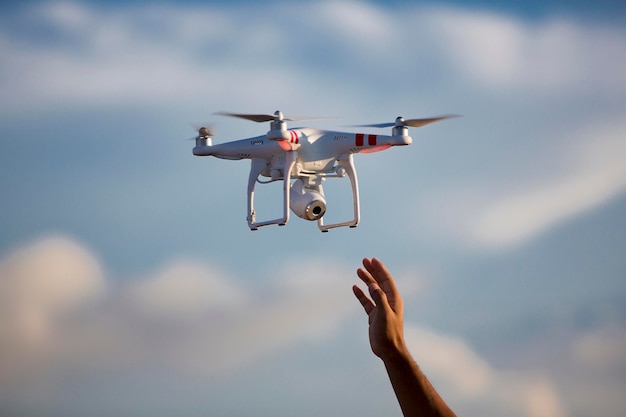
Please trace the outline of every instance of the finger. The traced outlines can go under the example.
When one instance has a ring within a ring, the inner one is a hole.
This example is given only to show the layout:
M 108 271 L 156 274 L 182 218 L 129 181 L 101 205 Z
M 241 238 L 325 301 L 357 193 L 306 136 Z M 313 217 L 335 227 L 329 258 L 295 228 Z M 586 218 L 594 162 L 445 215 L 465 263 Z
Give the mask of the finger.
M 368 285 L 368 289 L 373 301 L 376 306 L 384 306 L 386 309 L 389 305 L 389 302 L 387 296 L 377 283 L 371 283 Z
M 375 283 L 376 281 L 375 279 L 370 272 L 371 267 L 372 268 L 371 264 L 371 260 L 368 258 L 364 258 L 362 261 L 363 265 L 363 268 L 358 268 L 357 270 L 357 274 L 362 281 L 367 285 L 371 283 Z
M 368 269 L 369 274 L 376 282 L 384 292 L 389 303 L 393 310 L 400 313 L 402 309 L 402 300 L 394 280 L 391 274 L 380 260 L 376 258 L 372 258 L 368 263 L 364 262 L 364 266 Z
M 362 281 L 367 285 L 374 283 L 376 283 L 376 281 L 369 272 L 362 268 L 358 268 L 360 269 L 357 269 L 357 274 Z
M 385 266 L 381 261 L 376 258 L 370 260 L 366 258 L 363 262 L 363 264 L 366 269 L 375 280 L 379 284 L 390 281 L 394 281 L 391 275 Z
M 373 299 L 376 304 L 380 302 L 387 303 L 400 297 L 394 293 L 396 291 L 391 275 L 380 261 L 375 258 L 363 258 L 363 268 L 357 269 L 357 274 L 368 287 L 371 296 L 374 298 L 375 293 L 382 290 L 385 294 L 384 301 L 381 299 Z M 378 294 L 376 294 L 376 298 L 380 298 Z
M 367 315 L 371 314 L 370 313 L 375 307 L 374 303 L 372 302 L 358 286 L 354 285 L 353 288 L 353 292 L 363 307 Z
M 377 258 L 373 258 L 366 267 L 369 273 L 383 290 L 387 293 L 390 294 L 390 293 L 397 294 L 398 292 L 395 282 L 391 274 L 387 269 L 385 265 L 379 260 Z

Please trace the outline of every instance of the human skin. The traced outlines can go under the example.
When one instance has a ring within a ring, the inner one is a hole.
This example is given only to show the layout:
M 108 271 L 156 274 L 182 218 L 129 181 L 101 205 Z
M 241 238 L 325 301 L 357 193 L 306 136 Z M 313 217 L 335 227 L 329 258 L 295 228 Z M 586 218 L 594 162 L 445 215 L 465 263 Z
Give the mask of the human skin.
M 368 287 L 369 297 L 357 285 L 353 285 L 353 291 L 368 316 L 370 345 L 373 353 L 383 361 L 391 383 L 403 413 L 404 417 L 439 416 L 452 417 L 456 414 L 451 410 L 431 384 L 416 363 L 407 349 L 404 337 L 403 308 L 403 302 L 392 276 L 382 262 L 375 258 L 363 258 L 363 266 L 357 270 L 357 275 Z

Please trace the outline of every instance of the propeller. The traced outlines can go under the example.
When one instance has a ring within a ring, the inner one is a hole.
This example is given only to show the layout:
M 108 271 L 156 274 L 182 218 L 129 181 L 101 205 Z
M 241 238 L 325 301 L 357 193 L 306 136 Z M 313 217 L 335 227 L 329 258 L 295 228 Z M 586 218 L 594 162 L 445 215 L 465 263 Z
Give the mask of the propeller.
M 452 114 L 448 114 L 439 116 L 427 118 L 413 119 L 405 119 L 401 117 L 396 118 L 395 122 L 385 123 L 371 124 L 367 124 L 355 125 L 355 127 L 365 127 L 384 128 L 396 126 L 397 127 L 409 126 L 410 127 L 421 127 L 431 123 L 451 118 L 461 117 L 460 115 Z
M 256 122 L 281 121 L 295 121 L 310 120 L 314 118 L 292 117 L 285 117 L 281 111 L 277 110 L 274 114 L 249 114 L 241 113 L 221 112 L 217 112 L 213 114 L 217 115 L 240 118 Z

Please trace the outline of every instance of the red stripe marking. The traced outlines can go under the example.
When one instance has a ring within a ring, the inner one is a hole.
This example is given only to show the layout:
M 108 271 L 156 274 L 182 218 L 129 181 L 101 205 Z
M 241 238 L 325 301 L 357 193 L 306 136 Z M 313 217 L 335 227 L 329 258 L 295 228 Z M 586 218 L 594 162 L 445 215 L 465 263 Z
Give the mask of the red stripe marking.
M 377 135 L 373 134 L 369 134 L 371 135 L 368 135 L 368 145 L 372 146 L 376 146 L 377 144 Z
M 364 134 L 360 133 L 357 133 L 355 136 L 355 145 L 359 147 L 362 147 L 364 144 Z
M 290 142 L 293 143 L 294 141 L 294 133 L 293 131 L 289 131 L 290 133 Z

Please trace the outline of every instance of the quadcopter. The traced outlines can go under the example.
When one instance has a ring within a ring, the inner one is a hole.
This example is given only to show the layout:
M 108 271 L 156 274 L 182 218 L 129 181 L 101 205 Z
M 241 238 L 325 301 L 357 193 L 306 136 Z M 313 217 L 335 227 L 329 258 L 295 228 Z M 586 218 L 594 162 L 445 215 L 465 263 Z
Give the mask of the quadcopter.
M 404 146 L 412 144 L 412 139 L 408 134 L 408 127 L 417 127 L 459 116 L 452 114 L 420 119 L 404 119 L 398 116 L 394 122 L 360 125 L 354 127 L 392 128 L 390 136 L 384 135 L 331 131 L 308 127 L 288 128 L 286 121 L 307 120 L 301 118 L 285 117 L 280 110 L 272 114 L 250 114 L 219 112 L 214 114 L 244 119 L 260 123 L 270 122 L 270 128 L 265 135 L 213 145 L 212 140 L 214 133 L 208 127 L 201 127 L 195 140 L 194 156 L 211 156 L 228 160 L 251 159 L 247 191 L 247 223 L 252 232 L 263 226 L 274 225 L 284 226 L 288 222 L 290 210 L 303 220 L 316 221 L 320 232 L 327 232 L 331 229 L 346 226 L 354 229 L 360 222 L 359 189 L 353 154 L 379 152 L 394 146 Z M 343 222 L 325 224 L 323 219 L 327 206 L 322 185 L 329 178 L 343 178 L 347 176 L 351 183 L 353 205 L 353 218 Z M 283 184 L 283 212 L 281 217 L 270 220 L 258 221 L 254 206 L 255 184 L 267 184 L 281 180 Z M 261 176 L 268 179 L 262 181 Z

